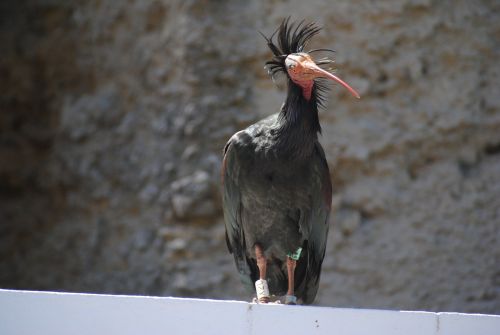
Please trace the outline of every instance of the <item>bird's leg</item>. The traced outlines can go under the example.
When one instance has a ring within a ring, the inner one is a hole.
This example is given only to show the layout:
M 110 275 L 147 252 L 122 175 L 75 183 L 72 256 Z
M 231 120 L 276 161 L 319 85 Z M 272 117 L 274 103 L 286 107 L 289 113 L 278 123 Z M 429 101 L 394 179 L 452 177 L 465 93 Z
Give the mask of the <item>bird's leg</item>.
M 285 297 L 285 303 L 288 304 L 295 305 L 296 303 L 296 298 L 294 294 L 294 274 L 296 266 L 296 260 L 290 257 L 287 257 L 287 264 L 288 284 L 288 288 L 287 293 Z
M 260 245 L 257 244 L 255 247 L 255 252 L 257 261 L 257 265 L 259 269 L 259 277 L 262 281 L 266 279 L 267 261 L 262 249 Z
M 294 295 L 294 273 L 296 266 L 296 261 L 289 257 L 287 257 L 287 264 L 288 284 L 288 288 L 287 295 Z
M 269 303 L 270 299 L 269 291 L 266 279 L 267 261 L 266 257 L 264 255 L 262 248 L 259 244 L 255 244 L 255 252 L 257 261 L 257 265 L 259 269 L 259 280 L 255 283 L 257 298 L 260 303 Z

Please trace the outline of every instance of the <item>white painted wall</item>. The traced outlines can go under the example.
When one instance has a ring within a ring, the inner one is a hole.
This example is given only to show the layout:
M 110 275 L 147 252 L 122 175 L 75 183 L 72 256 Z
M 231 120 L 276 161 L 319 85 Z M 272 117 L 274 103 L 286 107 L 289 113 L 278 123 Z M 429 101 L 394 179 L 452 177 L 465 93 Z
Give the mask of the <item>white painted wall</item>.
M 99 295 L 64 293 L 0 290 L 0 335 L 57 335 L 142 334 L 153 335 L 158 334 L 249 335 L 282 334 L 389 335 L 500 335 L 500 316 L 471 314 L 393 311 L 316 307 L 250 304 L 245 302 L 151 297 Z

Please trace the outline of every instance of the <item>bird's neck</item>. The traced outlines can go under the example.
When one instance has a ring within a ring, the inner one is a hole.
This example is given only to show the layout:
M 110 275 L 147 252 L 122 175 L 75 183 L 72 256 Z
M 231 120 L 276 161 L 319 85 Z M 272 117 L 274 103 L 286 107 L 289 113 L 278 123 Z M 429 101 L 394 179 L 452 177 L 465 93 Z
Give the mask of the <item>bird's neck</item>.
M 277 140 L 278 144 L 278 150 L 283 154 L 295 158 L 308 158 L 313 152 L 315 143 L 317 142 L 318 135 L 321 131 L 318 114 L 318 105 L 315 86 L 313 82 L 306 92 L 304 87 L 298 85 L 290 80 L 288 84 L 288 93 L 279 115 L 278 134 Z
M 291 83 L 292 81 L 295 85 L 300 87 L 302 92 L 302 96 L 308 101 L 312 100 L 311 99 L 314 85 L 314 80 L 304 80 L 306 81 L 294 80 L 292 78 Z

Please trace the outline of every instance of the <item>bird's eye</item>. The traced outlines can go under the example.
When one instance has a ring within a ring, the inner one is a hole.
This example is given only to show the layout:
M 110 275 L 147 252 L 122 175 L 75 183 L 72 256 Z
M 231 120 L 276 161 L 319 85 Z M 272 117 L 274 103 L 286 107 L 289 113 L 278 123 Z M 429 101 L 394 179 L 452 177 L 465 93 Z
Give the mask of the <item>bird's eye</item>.
M 295 68 L 296 65 L 294 64 L 289 64 L 288 67 L 288 69 L 292 69 Z

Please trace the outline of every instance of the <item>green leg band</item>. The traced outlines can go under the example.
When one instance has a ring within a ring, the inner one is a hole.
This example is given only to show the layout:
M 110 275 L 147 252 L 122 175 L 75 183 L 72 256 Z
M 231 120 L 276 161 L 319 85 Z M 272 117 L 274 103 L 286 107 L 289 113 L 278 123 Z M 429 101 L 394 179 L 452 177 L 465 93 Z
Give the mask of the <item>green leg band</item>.
M 294 253 L 288 253 L 287 256 L 296 261 L 299 259 L 301 254 L 302 248 L 298 248 Z

